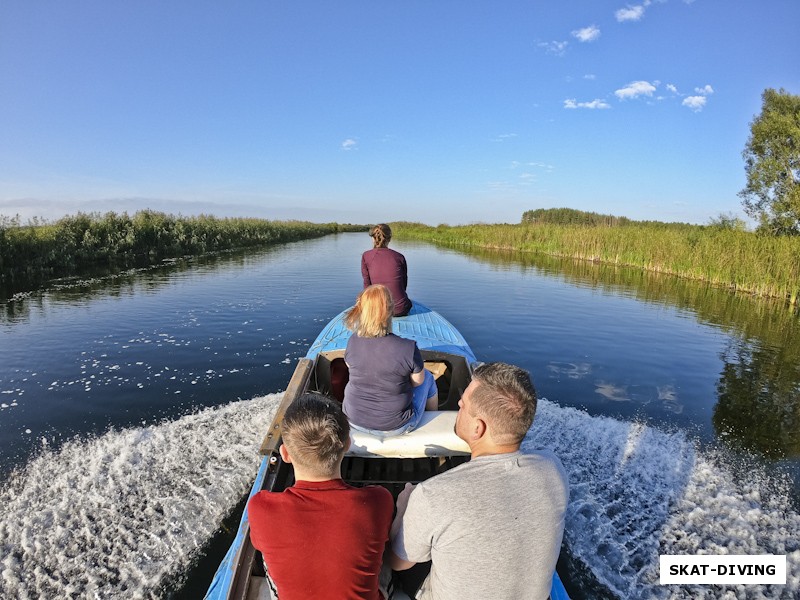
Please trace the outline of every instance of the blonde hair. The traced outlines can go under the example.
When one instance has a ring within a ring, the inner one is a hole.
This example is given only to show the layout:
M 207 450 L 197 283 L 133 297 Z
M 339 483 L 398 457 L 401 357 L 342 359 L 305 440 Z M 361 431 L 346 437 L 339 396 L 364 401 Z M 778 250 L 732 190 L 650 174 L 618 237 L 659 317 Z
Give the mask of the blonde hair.
M 371 228 L 369 235 L 373 238 L 374 248 L 386 248 L 392 237 L 392 232 L 390 227 L 385 224 L 378 224 Z
M 374 284 L 364 289 L 357 298 L 355 306 L 345 315 L 345 325 L 361 337 L 382 337 L 391 332 L 394 301 L 388 287 L 378 284 Z

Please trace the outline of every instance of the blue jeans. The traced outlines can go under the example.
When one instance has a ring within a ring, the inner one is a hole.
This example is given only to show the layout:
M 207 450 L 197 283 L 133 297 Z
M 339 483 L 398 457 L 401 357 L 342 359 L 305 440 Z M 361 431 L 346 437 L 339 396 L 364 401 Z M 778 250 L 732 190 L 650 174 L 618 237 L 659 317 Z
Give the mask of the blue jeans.
M 411 418 L 403 425 L 395 430 L 387 431 L 377 430 L 361 427 L 353 423 L 350 424 L 352 429 L 378 436 L 389 436 L 400 435 L 411 431 L 418 426 L 422 418 L 428 398 L 438 393 L 438 389 L 434 378 L 431 372 L 424 369 L 425 377 L 423 383 L 413 389 L 412 410 Z

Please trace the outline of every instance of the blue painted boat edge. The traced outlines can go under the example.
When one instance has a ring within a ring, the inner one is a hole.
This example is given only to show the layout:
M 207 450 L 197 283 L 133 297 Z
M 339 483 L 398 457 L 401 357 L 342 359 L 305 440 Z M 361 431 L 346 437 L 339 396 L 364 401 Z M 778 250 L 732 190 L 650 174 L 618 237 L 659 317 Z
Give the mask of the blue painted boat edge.
M 407 316 L 393 318 L 392 330 L 396 335 L 415 340 L 420 350 L 432 350 L 456 354 L 464 356 L 469 363 L 476 363 L 477 359 L 465 339 L 457 329 L 440 314 L 420 302 L 414 301 L 412 308 Z M 306 357 L 313 360 L 320 352 L 345 349 L 352 332 L 343 323 L 347 313 L 351 309 L 346 309 L 333 318 L 326 326 L 311 345 Z
M 569 596 L 557 572 L 554 571 L 551 585 L 550 600 L 570 600 Z

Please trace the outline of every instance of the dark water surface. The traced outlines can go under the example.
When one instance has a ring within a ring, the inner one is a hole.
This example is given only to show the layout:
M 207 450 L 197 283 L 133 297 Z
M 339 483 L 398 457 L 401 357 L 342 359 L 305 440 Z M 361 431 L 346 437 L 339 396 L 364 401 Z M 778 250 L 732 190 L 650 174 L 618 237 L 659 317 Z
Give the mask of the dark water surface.
M 457 251 L 410 243 L 395 243 L 410 263 L 410 295 L 442 313 L 461 331 L 480 360 L 510 361 L 530 370 L 543 401 L 527 445 L 553 447 L 569 470 L 572 491 L 566 536 L 567 582 L 574 597 L 720 597 L 794 597 L 800 589 L 800 318 L 784 308 L 682 280 L 611 267 L 518 254 Z M 0 597 L 172 597 L 185 579 L 209 580 L 217 549 L 198 570 L 197 558 L 208 554 L 208 541 L 239 503 L 255 470 L 257 444 L 297 361 L 326 322 L 353 301 L 360 288 L 359 257 L 370 241 L 365 234 L 345 234 L 256 252 L 178 261 L 153 269 L 82 282 L 60 282 L 46 291 L 0 301 L 0 472 L 4 480 L 0 499 L 6 510 L 0 524 Z M 697 553 L 787 554 L 790 567 L 788 586 L 688 589 L 658 586 L 658 554 Z

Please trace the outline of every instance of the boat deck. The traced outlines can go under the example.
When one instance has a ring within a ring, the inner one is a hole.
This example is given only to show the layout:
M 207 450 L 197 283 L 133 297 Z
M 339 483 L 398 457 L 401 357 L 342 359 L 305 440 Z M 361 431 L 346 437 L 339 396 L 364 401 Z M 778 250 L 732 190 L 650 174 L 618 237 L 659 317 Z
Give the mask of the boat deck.
M 468 363 L 476 362 L 476 358 L 466 341 L 456 328 L 439 314 L 421 303 L 415 302 L 408 316 L 393 318 L 392 323 L 392 332 L 399 336 L 415 340 L 419 349 L 447 353 L 451 353 L 465 357 Z M 312 359 L 321 351 L 344 350 L 351 333 L 344 324 L 344 319 L 349 309 L 333 318 L 311 345 L 306 357 Z

